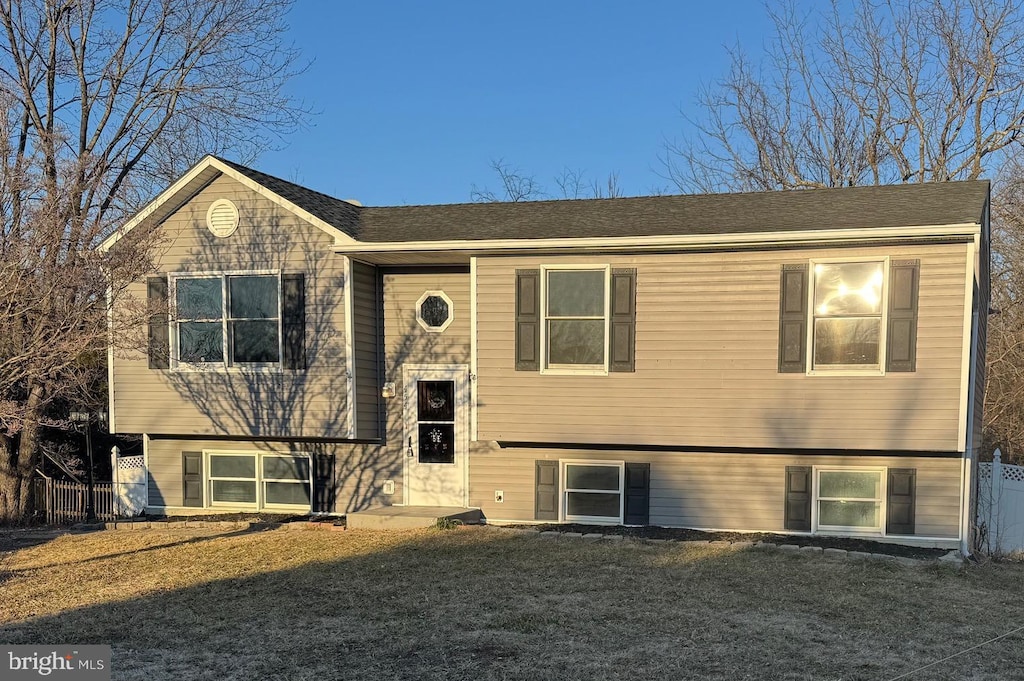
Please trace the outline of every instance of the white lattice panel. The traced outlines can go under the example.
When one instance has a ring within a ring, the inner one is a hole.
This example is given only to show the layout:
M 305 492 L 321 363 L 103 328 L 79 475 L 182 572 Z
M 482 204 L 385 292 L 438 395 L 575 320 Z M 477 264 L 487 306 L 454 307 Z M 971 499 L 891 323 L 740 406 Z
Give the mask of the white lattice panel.
M 117 462 L 118 471 L 141 470 L 145 468 L 144 457 L 141 455 L 118 457 Z
M 1024 482 L 1024 467 L 1021 466 L 1005 465 L 1002 468 L 1003 475 L 1002 476 L 1004 481 Z
M 994 463 L 980 463 L 978 469 L 978 524 L 984 531 L 983 535 L 988 550 L 998 554 L 1024 550 L 1024 466 L 1006 465 L 999 465 L 999 453 L 997 449 Z M 999 473 L 994 475 L 996 469 Z

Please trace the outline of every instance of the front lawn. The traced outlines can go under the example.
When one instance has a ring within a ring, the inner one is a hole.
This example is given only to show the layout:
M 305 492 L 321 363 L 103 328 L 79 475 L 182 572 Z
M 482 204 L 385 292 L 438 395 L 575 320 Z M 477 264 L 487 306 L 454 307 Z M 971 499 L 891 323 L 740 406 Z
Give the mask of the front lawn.
M 922 567 L 700 545 L 540 539 L 482 527 L 448 531 L 370 532 L 272 531 L 218 535 L 186 530 L 146 530 L 67 536 L 0 556 L 0 643 L 111 643 L 115 679 L 288 679 L 325 681 L 329 679 L 891 679 L 1024 625 L 1024 564 L 990 564 L 959 570 L 935 565 Z M 1024 673 L 1024 631 L 902 678 L 911 679 L 1008 679 Z

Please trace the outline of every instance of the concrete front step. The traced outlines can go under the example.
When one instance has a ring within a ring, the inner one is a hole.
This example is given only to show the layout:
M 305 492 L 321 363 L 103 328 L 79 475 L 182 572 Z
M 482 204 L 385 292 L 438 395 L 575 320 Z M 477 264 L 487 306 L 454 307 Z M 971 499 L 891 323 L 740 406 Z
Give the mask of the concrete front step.
M 385 506 L 346 514 L 346 524 L 348 529 L 407 529 L 433 526 L 440 519 L 455 521 L 465 524 L 477 524 L 481 522 L 482 516 L 480 510 L 458 507 L 428 506 Z

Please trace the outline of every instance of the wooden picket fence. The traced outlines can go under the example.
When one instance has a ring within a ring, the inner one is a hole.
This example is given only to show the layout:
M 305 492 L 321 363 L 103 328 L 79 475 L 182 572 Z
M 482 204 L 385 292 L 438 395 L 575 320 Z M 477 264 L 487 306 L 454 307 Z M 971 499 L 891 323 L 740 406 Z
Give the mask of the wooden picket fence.
M 47 478 L 35 478 L 36 512 L 48 524 L 63 524 L 86 521 L 87 517 L 87 508 L 88 486 L 83 483 L 64 481 Z M 112 482 L 100 482 L 93 485 L 93 499 L 95 516 L 99 520 L 115 520 L 113 486 Z

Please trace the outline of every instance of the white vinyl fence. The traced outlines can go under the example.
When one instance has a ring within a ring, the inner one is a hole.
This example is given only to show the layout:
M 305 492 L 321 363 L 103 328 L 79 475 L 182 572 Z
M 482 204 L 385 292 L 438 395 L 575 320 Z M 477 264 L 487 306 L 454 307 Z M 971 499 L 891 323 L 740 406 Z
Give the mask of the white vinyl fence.
M 113 447 L 111 454 L 112 473 L 114 496 L 114 513 L 119 517 L 131 517 L 140 514 L 144 509 L 146 504 L 147 482 L 147 473 L 143 455 L 125 456 L 119 456 L 118 447 Z
M 997 448 L 992 463 L 979 463 L 977 520 L 982 549 L 991 554 L 1003 554 L 1024 550 L 1024 466 L 1003 465 L 1001 461 L 1001 453 Z

